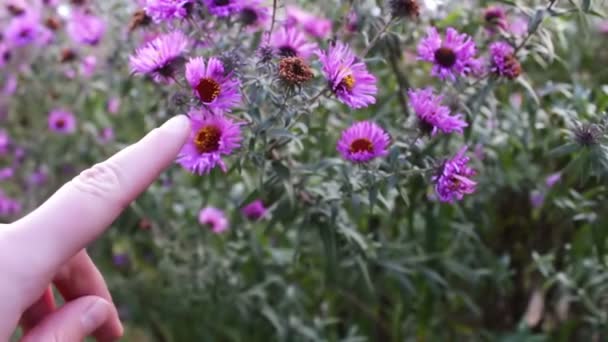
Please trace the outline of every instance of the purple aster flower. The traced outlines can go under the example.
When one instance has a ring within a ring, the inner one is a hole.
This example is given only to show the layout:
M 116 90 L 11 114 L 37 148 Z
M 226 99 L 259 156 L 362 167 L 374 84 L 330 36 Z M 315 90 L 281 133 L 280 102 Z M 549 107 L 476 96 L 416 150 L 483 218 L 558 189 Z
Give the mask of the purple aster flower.
M 290 27 L 295 26 L 301 26 L 304 31 L 312 36 L 319 38 L 327 38 L 331 32 L 332 28 L 332 22 L 325 18 L 316 16 L 295 6 L 287 6 L 286 11 L 287 16 L 286 21 L 286 25 Z
M 108 102 L 107 107 L 107 111 L 111 114 L 117 114 L 120 109 L 121 102 L 120 98 L 116 97 L 112 97 Z
M 461 114 L 452 115 L 448 107 L 441 104 L 443 96 L 434 94 L 432 88 L 425 88 L 427 89 L 409 90 L 408 92 L 410 103 L 414 110 L 422 125 L 423 131 L 429 132 L 433 136 L 440 131 L 447 134 L 453 132 L 463 133 L 463 129 L 469 125 L 463 119 Z
M 45 169 L 41 168 L 37 169 L 30 174 L 27 179 L 27 184 L 31 187 L 35 187 L 40 186 L 47 182 L 48 178 L 48 173 Z
M 547 186 L 547 187 L 551 188 L 552 187 L 558 182 L 561 180 L 561 172 L 557 172 L 552 174 L 547 177 L 545 182 Z
M 229 155 L 239 146 L 242 139 L 241 133 L 240 124 L 234 122 L 230 119 L 224 116 L 207 111 L 200 111 L 192 110 L 189 114 L 191 125 L 191 131 L 189 139 L 183 147 L 177 158 L 178 163 L 191 172 L 201 175 L 209 173 L 214 167 L 219 166 L 222 171 L 226 172 L 227 168 L 222 159 L 222 155 Z
M 381 127 L 374 123 L 369 121 L 362 121 L 354 124 L 343 132 L 337 146 L 337 150 L 342 154 L 343 158 L 355 163 L 365 163 L 377 157 L 387 156 L 388 152 L 388 147 L 390 143 L 390 137 Z
M 110 127 L 106 127 L 101 130 L 99 134 L 98 140 L 101 144 L 105 144 L 113 140 L 114 138 L 114 132 L 112 128 Z
M 268 210 L 265 207 L 263 201 L 259 199 L 258 199 L 242 208 L 241 213 L 250 220 L 255 221 L 265 216 Z
M 4 155 L 4 154 L 8 153 L 11 144 L 11 140 L 9 135 L 4 130 L 0 130 L 0 155 Z
M 89 55 L 91 56 L 86 56 L 82 61 L 80 67 L 80 72 L 83 77 L 87 78 L 91 77 L 94 73 L 96 69 L 97 65 L 97 59 L 95 56 Z
M 220 17 L 226 17 L 239 12 L 242 8 L 242 0 L 204 0 L 209 12 L 213 15 Z
M 105 24 L 103 20 L 98 17 L 80 10 L 77 10 L 73 12 L 67 25 L 67 31 L 72 40 L 77 43 L 90 45 L 94 46 L 98 44 L 102 38 L 105 32 Z
M 365 64 L 357 58 L 348 45 L 339 42 L 332 44 L 326 52 L 318 50 L 317 54 L 323 66 L 322 70 L 329 83 L 329 86 L 339 100 L 352 108 L 362 108 L 374 103 L 377 90 L 375 76 L 368 72 Z
M 0 190 L 0 216 L 12 216 L 17 214 L 21 212 L 22 208 L 21 203 L 15 200 L 8 197 Z
M 506 13 L 503 8 L 496 6 L 492 6 L 485 9 L 484 14 L 484 25 L 489 34 L 495 34 L 501 31 L 507 30 L 507 24 Z
M 476 49 L 475 44 L 467 34 L 461 34 L 453 28 L 448 27 L 445 39 L 442 39 L 434 26 L 427 30 L 427 36 L 418 44 L 418 59 L 434 63 L 431 74 L 443 80 L 448 79 L 454 81 L 458 75 L 466 75 L 474 72 L 478 67 L 479 62 L 475 59 Z
M 270 22 L 270 13 L 269 9 L 261 4 L 263 2 L 260 0 L 245 0 L 240 13 L 240 20 L 242 24 L 253 30 L 261 28 L 265 28 Z
M 306 59 L 317 49 L 317 45 L 315 43 L 309 42 L 302 32 L 293 27 L 283 27 L 274 32 L 271 38 L 271 44 L 280 56 L 285 57 L 300 57 Z
M 24 46 L 35 42 L 41 31 L 41 26 L 38 17 L 32 14 L 24 14 L 24 15 L 13 17 L 6 28 L 4 36 L 8 43 L 13 46 Z
M 12 178 L 14 175 L 14 168 L 9 166 L 9 167 L 0 168 L 0 181 L 6 180 Z
M 212 232 L 217 234 L 221 233 L 225 231 L 229 228 L 229 222 L 223 211 L 220 210 L 214 207 L 208 206 L 200 211 L 199 216 L 199 223 L 204 226 L 208 226 Z
M 190 58 L 186 66 L 186 78 L 193 90 L 196 96 L 206 105 L 211 109 L 229 110 L 240 102 L 241 96 L 239 89 L 239 82 L 233 74 L 225 72 L 223 63 L 219 59 L 212 57 L 206 62 L 202 57 Z
M 160 36 L 138 49 L 134 55 L 130 57 L 130 68 L 132 73 L 136 75 L 149 75 L 157 82 L 168 82 L 173 76 L 176 64 L 183 60 L 182 54 L 184 53 L 188 45 L 188 38 L 180 31 L 176 31 Z
M 55 109 L 49 113 L 48 122 L 48 126 L 51 131 L 61 134 L 71 134 L 75 132 L 76 128 L 76 119 L 74 115 L 70 112 L 62 109 Z
M 143 8 L 147 16 L 153 19 L 157 23 L 165 21 L 170 21 L 176 19 L 184 19 L 188 14 L 188 6 L 193 2 L 190 0 L 146 0 Z
M 493 73 L 511 79 L 517 78 L 521 73 L 521 66 L 514 54 L 514 48 L 506 42 L 494 42 L 489 47 L 491 58 L 491 64 L 490 68 Z
M 433 177 L 433 180 L 436 184 L 435 189 L 440 201 L 452 203 L 456 200 L 461 200 L 465 194 L 472 194 L 476 188 L 476 182 L 475 182 L 469 178 L 476 174 L 476 172 L 466 164 L 471 160 L 465 155 L 467 148 L 465 145 L 452 159 L 445 161 L 437 175 Z

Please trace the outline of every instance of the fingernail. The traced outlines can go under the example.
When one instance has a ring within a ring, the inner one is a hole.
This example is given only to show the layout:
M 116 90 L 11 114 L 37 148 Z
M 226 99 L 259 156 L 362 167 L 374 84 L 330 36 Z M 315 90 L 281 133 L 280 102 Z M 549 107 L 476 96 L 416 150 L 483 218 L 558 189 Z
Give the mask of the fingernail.
M 169 120 L 164 124 L 160 128 L 163 129 L 175 132 L 183 132 L 189 125 L 189 119 L 184 115 L 179 115 L 174 117 Z
M 95 302 L 90 305 L 84 313 L 81 318 L 82 324 L 84 328 L 89 334 L 93 332 L 105 322 L 109 316 L 110 308 L 107 302 L 101 299 L 97 299 Z

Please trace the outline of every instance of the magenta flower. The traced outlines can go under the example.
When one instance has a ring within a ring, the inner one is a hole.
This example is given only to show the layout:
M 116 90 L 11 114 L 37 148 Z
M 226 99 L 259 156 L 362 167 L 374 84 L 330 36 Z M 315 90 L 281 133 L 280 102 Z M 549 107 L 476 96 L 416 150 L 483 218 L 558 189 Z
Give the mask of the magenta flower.
M 21 203 L 15 200 L 8 197 L 0 190 L 0 216 L 10 216 L 15 215 L 21 212 L 22 208 Z
M 433 137 L 440 131 L 447 134 L 452 132 L 463 133 L 463 129 L 469 125 L 462 119 L 462 114 L 451 115 L 449 107 L 441 105 L 443 97 L 440 95 L 435 95 L 430 87 L 425 89 L 409 90 L 408 92 L 410 103 L 421 123 L 424 131 L 429 132 Z
M 209 13 L 218 17 L 226 17 L 239 12 L 242 8 L 242 4 L 243 0 L 203 0 L 208 9 Z
M 111 142 L 114 138 L 114 132 L 112 128 L 110 127 L 104 127 L 100 132 L 98 137 L 98 141 L 102 144 L 105 144 Z
M 509 25 L 509 30 L 512 34 L 517 36 L 521 36 L 525 35 L 528 31 L 528 21 L 525 17 L 519 16 L 515 18 L 514 18 Z
M 491 63 L 490 68 L 493 73 L 511 79 L 517 78 L 521 73 L 521 66 L 514 54 L 514 48 L 506 42 L 494 42 L 489 47 L 491 58 Z
M 97 59 L 95 56 L 91 55 L 82 59 L 80 66 L 80 72 L 83 77 L 88 78 L 92 76 L 95 72 L 97 65 Z
M 114 97 L 110 99 L 107 104 L 107 111 L 111 114 L 117 114 L 120 109 L 121 102 L 120 98 L 116 97 Z
M 165 21 L 170 21 L 176 19 L 184 19 L 188 14 L 188 7 L 192 2 L 192 0 L 146 0 L 143 8 L 147 16 L 149 16 L 154 22 L 159 23 Z
M 501 31 L 499 30 L 507 30 L 507 21 L 506 14 L 503 8 L 496 6 L 492 6 L 485 9 L 484 14 L 484 25 L 489 34 L 495 34 Z
M 4 68 L 10 61 L 12 56 L 12 52 L 7 45 L 1 42 L 0 43 L 0 69 Z
M 545 182 L 548 188 L 550 188 L 552 187 L 561 180 L 561 172 L 557 172 L 552 174 L 551 174 L 546 178 Z
M 41 168 L 34 171 L 28 176 L 27 180 L 27 184 L 31 187 L 35 187 L 43 185 L 48 179 L 48 173 L 45 169 Z
M 136 50 L 136 53 L 130 57 L 130 68 L 132 73 L 138 75 L 149 75 L 157 82 L 167 82 L 173 77 L 175 70 L 175 65 L 183 59 L 182 55 L 185 51 L 188 45 L 188 38 L 180 31 L 175 31 L 160 36 L 148 43 L 144 46 Z
M 369 121 L 362 121 L 354 124 L 343 132 L 341 137 L 337 145 L 337 149 L 345 159 L 355 163 L 365 163 L 377 157 L 387 156 L 388 152 L 388 147 L 390 143 L 390 137 L 381 127 L 374 123 Z
M 220 210 L 214 207 L 208 206 L 200 211 L 199 216 L 199 223 L 204 226 L 208 226 L 212 232 L 217 234 L 221 233 L 225 231 L 229 228 L 229 222 L 223 211 Z
M 11 143 L 11 141 L 10 137 L 4 130 L 0 130 L 0 156 L 5 154 L 8 153 Z
M 104 21 L 100 18 L 91 14 L 86 13 L 83 11 L 77 10 L 73 12 L 67 25 L 67 31 L 72 40 L 77 43 L 90 45 L 94 46 L 98 44 L 104 35 L 106 27 Z
M 0 168 L 0 181 L 3 181 L 9 179 L 13 177 L 15 171 L 13 167 L 7 166 L 9 167 Z
M 76 128 L 76 119 L 74 115 L 70 112 L 62 109 L 55 109 L 49 113 L 48 122 L 48 126 L 51 131 L 61 134 L 71 134 L 75 132 Z
M 207 105 L 210 109 L 229 110 L 240 102 L 241 96 L 239 89 L 240 85 L 238 79 L 231 73 L 226 74 L 222 62 L 216 58 L 211 58 L 206 62 L 202 57 L 190 58 L 186 66 L 186 78 L 193 90 L 195 94 L 203 104 Z
M 347 17 L 346 23 L 345 25 L 348 32 L 353 33 L 357 32 L 360 28 L 361 24 L 357 14 L 356 11 L 351 10 L 348 14 Z
M 239 147 L 242 139 L 240 124 L 234 122 L 230 119 L 224 116 L 207 111 L 200 111 L 192 110 L 189 114 L 191 125 L 191 132 L 188 140 L 180 152 L 177 158 L 177 162 L 183 167 L 193 173 L 201 175 L 210 173 L 213 168 L 219 166 L 222 171 L 226 172 L 227 168 L 222 159 L 222 155 L 230 155 L 235 149 Z
M 456 77 L 466 75 L 474 72 L 479 69 L 479 61 L 475 59 L 476 49 L 475 44 L 467 34 L 461 34 L 453 28 L 447 28 L 446 39 L 442 39 L 434 26 L 427 30 L 427 36 L 418 44 L 418 59 L 434 63 L 431 74 L 443 80 L 448 79 L 455 81 Z
M 329 86 L 340 101 L 352 108 L 362 108 L 374 103 L 377 90 L 375 76 L 368 72 L 365 64 L 357 58 L 350 48 L 345 44 L 338 42 L 329 46 L 328 51 L 318 51 L 317 54 L 323 66 L 322 70 L 329 83 Z
M 9 45 L 20 47 L 33 43 L 37 40 L 42 30 L 42 27 L 39 22 L 38 17 L 32 14 L 25 14 L 23 15 L 12 18 L 4 32 L 4 36 Z
M 312 36 L 319 38 L 327 38 L 331 34 L 332 26 L 332 22 L 325 18 L 314 15 L 295 6 L 286 6 L 286 12 L 287 16 L 286 21 L 286 26 L 291 27 L 296 26 L 300 26 L 304 31 Z
M 305 36 L 298 30 L 296 28 L 282 27 L 274 32 L 271 38 L 271 44 L 280 56 L 285 57 L 300 57 L 306 59 L 316 50 L 317 46 L 315 43 L 309 42 Z
M 265 216 L 268 210 L 265 207 L 263 201 L 259 199 L 258 199 L 243 207 L 241 211 L 244 216 L 250 220 L 255 221 Z
M 241 23 L 249 28 L 249 29 L 253 30 L 261 28 L 265 28 L 270 22 L 270 13 L 269 9 L 261 4 L 263 2 L 260 0 L 245 0 L 243 4 L 242 8 L 240 12 L 240 19 Z
M 478 184 L 469 178 L 476 174 L 476 172 L 466 164 L 471 160 L 465 155 L 467 148 L 465 145 L 452 159 L 445 161 L 437 175 L 433 177 L 433 180 L 436 184 L 435 189 L 440 201 L 452 203 L 456 200 L 461 200 L 465 194 L 472 194 L 476 189 L 476 184 Z

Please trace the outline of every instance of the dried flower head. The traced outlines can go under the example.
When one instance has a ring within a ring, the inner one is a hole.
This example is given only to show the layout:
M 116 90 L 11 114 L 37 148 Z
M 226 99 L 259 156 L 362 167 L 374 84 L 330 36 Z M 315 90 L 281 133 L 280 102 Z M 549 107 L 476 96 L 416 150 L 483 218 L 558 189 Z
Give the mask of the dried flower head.
M 268 45 L 262 45 L 258 50 L 257 55 L 258 53 L 259 59 L 259 63 L 265 64 L 270 62 L 274 56 L 274 48 Z
M 145 10 L 137 10 L 133 15 L 129 24 L 128 28 L 129 32 L 131 32 L 141 27 L 145 27 L 151 24 L 152 22 L 152 18 L 146 14 Z
M 66 48 L 62 50 L 60 55 L 59 60 L 62 63 L 67 63 L 72 62 L 76 60 L 78 56 L 76 52 L 72 49 Z
M 224 75 L 233 74 L 238 74 L 238 73 L 244 64 L 243 59 L 236 51 L 226 51 L 220 54 L 219 59 L 222 63 L 224 68 Z
M 584 147 L 588 147 L 593 146 L 599 144 L 600 140 L 604 133 L 602 129 L 599 125 L 592 123 L 584 123 L 582 124 L 578 124 L 573 130 L 573 137 L 575 142 L 580 145 Z
M 306 63 L 302 58 L 298 57 L 285 57 L 280 60 L 279 65 L 279 78 L 284 82 L 289 85 L 301 85 L 311 80 L 314 76 L 311 68 Z
M 390 10 L 392 17 L 397 18 L 415 18 L 419 16 L 420 12 L 420 7 L 417 0 L 390 0 L 389 3 Z
M 53 31 L 56 31 L 60 29 L 62 25 L 60 20 L 58 18 L 54 17 L 49 17 L 45 20 L 44 24 L 47 28 Z
M 521 66 L 516 56 L 515 56 L 513 47 L 507 43 L 503 42 L 495 42 L 490 45 L 491 63 L 490 67 L 492 72 L 498 75 L 511 79 L 517 78 L 521 73 Z

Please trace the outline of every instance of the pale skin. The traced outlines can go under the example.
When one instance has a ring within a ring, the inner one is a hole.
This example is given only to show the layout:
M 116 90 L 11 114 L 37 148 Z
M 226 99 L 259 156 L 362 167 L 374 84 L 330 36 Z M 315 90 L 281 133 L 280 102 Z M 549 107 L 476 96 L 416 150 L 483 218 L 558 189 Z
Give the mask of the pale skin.
M 157 178 L 162 171 L 172 164 L 190 132 L 189 120 L 184 116 L 177 116 L 151 132 L 138 142 L 126 148 L 107 160 L 88 169 L 62 187 L 34 212 L 13 223 L 0 226 L 0 341 L 8 341 L 19 325 L 25 333 L 22 342 L 68 342 L 81 341 L 88 336 L 93 336 L 99 341 L 115 341 L 123 335 L 123 328 L 103 277 L 85 250 L 86 246 L 102 234 L 124 209 Z M 56 287 L 66 303 L 58 308 L 53 297 L 52 285 Z

